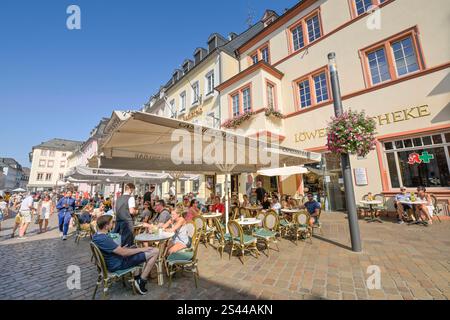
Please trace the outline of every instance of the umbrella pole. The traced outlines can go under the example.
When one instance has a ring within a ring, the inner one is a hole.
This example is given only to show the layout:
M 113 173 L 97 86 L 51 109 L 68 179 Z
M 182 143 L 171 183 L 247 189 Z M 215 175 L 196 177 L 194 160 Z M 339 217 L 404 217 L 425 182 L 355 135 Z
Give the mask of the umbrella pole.
M 226 233 L 228 233 L 229 212 L 229 198 L 228 177 L 229 173 L 226 173 L 225 176 L 225 214 Z

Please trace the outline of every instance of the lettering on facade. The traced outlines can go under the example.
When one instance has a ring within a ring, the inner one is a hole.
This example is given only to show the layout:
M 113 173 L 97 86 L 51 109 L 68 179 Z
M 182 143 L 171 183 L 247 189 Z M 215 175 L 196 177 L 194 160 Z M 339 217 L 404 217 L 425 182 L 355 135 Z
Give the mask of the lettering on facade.
M 431 115 L 428 105 L 422 105 L 422 106 L 410 108 L 389 113 L 383 114 L 373 117 L 376 122 L 378 126 L 383 126 L 388 125 L 419 118 L 426 117 Z M 313 131 L 303 132 L 296 133 L 294 137 L 296 143 L 303 142 L 316 139 L 325 138 L 327 135 L 325 127 L 321 129 L 317 129 Z
M 184 122 L 185 121 L 188 121 L 194 118 L 203 114 L 203 108 L 197 108 L 197 109 L 191 112 L 187 115 L 183 117 Z

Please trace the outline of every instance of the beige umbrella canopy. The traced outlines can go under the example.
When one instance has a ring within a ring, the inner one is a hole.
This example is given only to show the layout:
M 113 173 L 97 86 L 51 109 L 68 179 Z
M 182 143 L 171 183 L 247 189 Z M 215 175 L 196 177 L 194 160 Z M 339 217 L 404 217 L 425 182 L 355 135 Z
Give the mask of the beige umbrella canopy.
M 261 169 L 277 168 L 281 166 L 297 166 L 321 161 L 321 154 L 288 148 L 225 131 L 141 112 L 129 112 L 115 111 L 105 130 L 107 137 L 100 146 L 101 155 L 89 162 L 89 167 L 134 170 L 204 173 L 225 173 L 226 215 L 226 226 L 228 222 L 228 182 L 230 173 L 247 173 L 256 172 Z

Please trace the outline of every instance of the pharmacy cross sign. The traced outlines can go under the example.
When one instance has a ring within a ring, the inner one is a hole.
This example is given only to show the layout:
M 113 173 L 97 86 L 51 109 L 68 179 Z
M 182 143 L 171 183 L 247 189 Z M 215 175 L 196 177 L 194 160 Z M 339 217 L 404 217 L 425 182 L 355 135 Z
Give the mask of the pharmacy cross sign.
M 431 159 L 432 160 L 434 159 L 434 155 L 430 154 L 426 151 L 420 155 L 417 153 L 413 153 L 409 155 L 408 160 L 408 164 L 413 165 L 417 163 L 417 164 L 426 163 L 424 164 L 429 164 Z

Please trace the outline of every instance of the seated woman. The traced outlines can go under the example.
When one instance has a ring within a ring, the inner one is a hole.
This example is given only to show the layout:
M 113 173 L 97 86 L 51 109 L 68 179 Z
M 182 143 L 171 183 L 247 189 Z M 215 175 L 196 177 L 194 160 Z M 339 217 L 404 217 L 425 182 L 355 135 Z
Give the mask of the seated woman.
M 277 195 L 274 195 L 272 198 L 272 200 L 271 209 L 278 213 L 279 215 L 280 213 L 281 207 L 281 203 L 280 205 L 279 200 Z
M 93 209 L 93 213 L 92 215 L 94 219 L 97 219 L 105 214 L 105 206 L 102 204 L 100 204 L 99 208 Z
M 201 215 L 201 211 L 199 208 L 199 201 L 195 199 L 192 199 L 189 208 L 185 217 L 186 222 L 191 222 L 195 216 Z
M 268 194 L 266 193 L 263 198 L 263 200 L 261 204 L 264 210 L 266 210 L 270 209 L 271 205 L 271 202 L 269 200 Z
M 88 227 L 89 225 L 93 220 L 93 216 L 94 208 L 90 205 L 86 205 L 82 210 L 82 212 L 78 217 L 81 227 Z
M 183 212 L 181 207 L 177 207 L 176 209 L 172 210 L 171 217 L 167 223 L 162 226 L 162 229 L 167 232 L 173 232 L 175 233 L 172 239 L 169 243 L 167 249 L 167 255 L 172 254 L 184 249 L 188 248 L 190 245 L 190 239 L 188 234 L 188 230 L 186 226 L 186 221 L 183 217 Z
M 141 223 L 142 222 L 147 223 L 151 220 L 153 215 L 150 209 L 150 202 L 146 201 L 144 204 L 143 210 L 140 216 Z
M 250 202 L 247 194 L 244 194 L 243 197 L 243 202 L 241 203 L 241 207 L 244 208 L 251 206 L 251 203 Z
M 424 201 L 428 202 L 426 204 L 416 205 L 417 216 L 425 222 L 430 225 L 432 225 L 432 217 L 435 209 L 433 205 L 432 199 L 430 194 L 426 192 L 426 188 L 422 186 L 421 186 L 417 188 L 418 195 L 417 193 L 417 196 L 418 200 Z
M 281 204 L 283 209 L 293 209 L 294 207 L 292 201 L 292 197 L 288 195 L 286 195 L 284 200 L 283 200 Z

